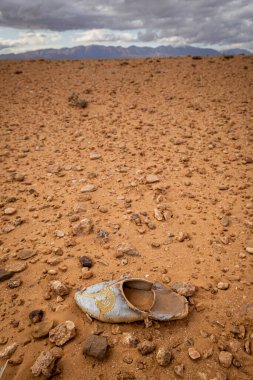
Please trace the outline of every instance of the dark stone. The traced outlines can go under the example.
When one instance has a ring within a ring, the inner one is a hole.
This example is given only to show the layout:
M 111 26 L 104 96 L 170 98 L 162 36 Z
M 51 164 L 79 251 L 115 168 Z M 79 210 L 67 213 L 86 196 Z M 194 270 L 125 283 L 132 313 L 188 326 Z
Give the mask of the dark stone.
M 32 322 L 32 323 L 36 324 L 35 323 L 41 322 L 41 321 L 43 318 L 44 314 L 43 310 L 33 310 L 31 313 L 30 311 L 29 318 Z
M 6 271 L 2 269 L 0 269 L 0 282 L 10 279 L 14 274 L 14 272 Z
M 151 353 L 156 349 L 156 345 L 154 343 L 147 340 L 144 340 L 144 341 L 138 344 L 137 348 L 140 353 L 145 356 L 146 355 L 150 354 Z
M 22 280 L 18 278 L 13 278 L 15 279 L 10 279 L 7 283 L 8 287 L 11 289 L 17 288 L 18 287 L 22 284 Z
M 89 335 L 86 340 L 84 346 L 83 354 L 94 357 L 95 358 L 100 360 L 104 358 L 106 354 L 108 346 L 107 339 L 108 338 L 96 335 Z
M 89 257 L 85 256 L 81 256 L 80 258 L 80 262 L 82 267 L 86 267 L 91 268 L 92 266 L 92 261 Z
M 23 249 L 25 250 L 22 250 L 17 253 L 17 257 L 22 260 L 26 260 L 36 255 L 36 252 L 28 249 Z

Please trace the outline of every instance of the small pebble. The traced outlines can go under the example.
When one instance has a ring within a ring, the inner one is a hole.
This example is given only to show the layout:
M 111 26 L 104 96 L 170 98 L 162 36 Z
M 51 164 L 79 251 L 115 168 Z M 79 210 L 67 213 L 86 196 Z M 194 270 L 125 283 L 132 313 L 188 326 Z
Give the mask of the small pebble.
M 217 286 L 219 288 L 217 289 L 223 290 L 227 290 L 229 287 L 230 286 L 229 283 L 221 282 L 219 282 Z
M 189 357 L 193 360 L 195 360 L 201 357 L 200 353 L 193 347 L 190 347 L 188 350 Z
M 159 365 L 162 366 L 166 366 L 171 363 L 172 354 L 169 348 L 160 347 L 158 351 L 156 357 L 156 359 Z
M 44 314 L 43 310 L 33 310 L 31 313 L 30 311 L 29 318 L 34 324 L 37 323 L 41 322 L 41 321 L 43 318 Z
M 79 258 L 82 267 L 86 267 L 91 268 L 92 266 L 92 262 L 91 258 L 90 258 L 87 256 L 81 256 L 80 259 Z
M 229 352 L 225 351 L 221 351 L 219 355 L 219 362 L 223 367 L 228 368 L 231 366 L 233 358 L 233 355 Z

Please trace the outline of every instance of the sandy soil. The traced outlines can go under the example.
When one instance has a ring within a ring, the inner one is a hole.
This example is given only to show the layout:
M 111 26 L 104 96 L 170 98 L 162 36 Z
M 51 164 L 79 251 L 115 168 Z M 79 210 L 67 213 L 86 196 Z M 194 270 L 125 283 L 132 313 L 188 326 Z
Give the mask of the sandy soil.
M 11 290 L 5 281 L 1 282 L 0 325 L 1 351 L 14 342 L 19 344 L 2 379 L 23 380 L 32 379 L 30 368 L 42 350 L 52 347 L 48 339 L 36 340 L 30 335 L 34 326 L 29 319 L 29 312 L 39 308 L 45 312 L 45 319 L 60 322 L 71 320 L 76 324 L 77 336 L 63 346 L 64 355 L 58 363 L 62 371 L 58 379 L 130 379 L 131 375 L 120 378 L 119 372 L 127 371 L 138 380 L 151 379 L 167 380 L 180 379 L 174 372 L 175 365 L 184 364 L 184 379 L 201 379 L 253 380 L 253 356 L 245 351 L 245 344 L 253 350 L 253 302 L 252 255 L 244 248 L 253 247 L 252 228 L 253 224 L 252 167 L 253 119 L 253 56 L 241 56 L 228 59 L 222 57 L 197 59 L 187 58 L 116 60 L 0 62 L 1 202 L 0 269 L 7 269 L 17 263 L 26 263 L 26 268 L 11 279 L 21 278 L 23 284 Z M 74 301 L 75 289 L 124 275 L 164 282 L 168 287 L 175 282 L 189 281 L 199 288 L 190 300 L 190 313 L 184 320 L 158 323 L 146 328 L 143 322 L 116 326 L 94 321 L 90 322 Z M 85 336 L 95 332 L 107 336 L 110 346 L 107 358 L 101 361 L 82 355 Z M 158 349 L 146 357 L 123 344 L 124 333 L 131 333 L 140 340 L 153 340 Z M 48 283 L 54 279 L 62 281 L 71 288 L 71 293 L 62 299 L 53 295 L 48 300 Z M 87 216 L 94 222 L 94 231 L 86 236 L 73 236 L 73 225 Z M 163 346 L 170 347 L 173 357 L 169 365 L 162 368 L 156 361 L 156 351 Z M 118 245 L 126 241 L 139 252 L 139 256 L 115 257 Z M 84 280 L 79 258 L 83 254 L 93 259 L 92 277 Z M 72 107 L 67 98 L 74 92 L 89 102 L 86 108 Z M 218 359 L 220 351 L 231 351 L 234 362 L 229 368 L 223 368 Z M 18 253 L 25 249 L 33 250 L 36 255 L 26 261 L 18 259 Z M 193 346 L 202 356 L 194 361 L 188 356 L 188 349 Z M 158 175 L 159 182 L 147 184 L 146 175 Z M 80 191 L 88 184 L 95 184 L 95 191 L 88 193 Z M 217 289 L 219 282 L 228 284 L 228 290 Z M 109 232 L 108 240 L 101 237 L 100 230 Z

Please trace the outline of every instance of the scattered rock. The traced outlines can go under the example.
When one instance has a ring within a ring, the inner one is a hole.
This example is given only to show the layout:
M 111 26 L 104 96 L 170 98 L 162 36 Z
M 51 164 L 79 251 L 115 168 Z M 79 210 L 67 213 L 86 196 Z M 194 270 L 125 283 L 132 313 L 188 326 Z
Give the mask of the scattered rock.
M 91 268 L 92 266 L 92 262 L 91 258 L 90 258 L 87 256 L 81 256 L 79 260 L 80 260 L 81 266 L 84 267 Z
M 9 207 L 4 209 L 4 214 L 7 215 L 11 215 L 15 214 L 17 210 L 15 208 Z
M 139 256 L 139 252 L 130 244 L 126 242 L 121 244 L 120 244 L 117 249 L 115 256 L 116 258 L 120 258 L 124 256 L 125 254 L 131 256 Z
M 122 343 L 127 346 L 130 347 L 137 347 L 138 343 L 139 343 L 139 339 L 132 334 L 130 333 L 124 333 L 123 336 Z
M 90 234 L 93 230 L 94 226 L 91 218 L 85 218 L 80 221 L 81 222 L 76 223 L 73 227 L 73 235 L 80 236 L 84 236 Z
M 64 296 L 69 294 L 69 288 L 62 282 L 58 280 L 55 280 L 50 282 L 50 290 L 51 290 L 55 293 L 60 296 Z
M 244 326 L 245 325 L 233 325 L 231 329 L 231 331 L 235 338 L 240 339 L 244 339 L 246 334 L 246 330 Z
M 17 257 L 22 260 L 26 260 L 36 255 L 36 252 L 31 250 L 25 249 L 26 250 L 22 250 L 17 253 Z
M 32 336 L 36 339 L 47 337 L 49 335 L 49 331 L 53 328 L 54 324 L 54 321 L 45 321 L 37 323 L 32 332 Z
M 165 220 L 164 219 L 163 213 L 157 208 L 154 208 L 154 217 L 159 221 Z
M 189 239 L 189 234 L 185 232 L 180 231 L 178 234 L 177 239 L 179 242 L 183 242 L 188 239 Z
M 7 271 L 12 272 L 18 273 L 23 271 L 27 268 L 27 264 L 25 263 L 13 263 L 15 264 L 11 264 L 7 269 Z
M 189 282 L 177 282 L 173 284 L 172 283 L 171 289 L 180 295 L 187 297 L 190 297 L 194 295 L 196 291 L 196 286 Z
M 244 346 L 245 352 L 249 355 L 253 354 L 252 353 L 251 345 L 251 341 L 250 340 L 246 340 Z
M 91 270 L 90 271 L 88 267 L 83 267 L 82 270 L 82 278 L 85 279 L 91 279 L 89 278 L 93 277 L 93 272 Z
M 247 253 L 253 254 L 253 247 L 246 247 L 246 252 L 249 252 Z
M 95 152 L 91 152 L 89 156 L 91 160 L 96 160 L 101 158 L 101 155 Z
M 57 275 L 58 271 L 57 273 L 57 270 L 53 269 L 51 269 L 46 272 L 50 275 Z
M 41 321 L 43 318 L 44 314 L 43 310 L 33 310 L 33 311 L 29 313 L 29 318 L 33 324 L 37 323 L 41 322 Z
M 219 288 L 217 289 L 223 290 L 227 290 L 229 288 L 230 284 L 228 283 L 223 282 L 219 282 L 217 286 Z
M 144 341 L 138 344 L 137 347 L 138 351 L 144 356 L 145 356 L 153 352 L 156 348 L 156 347 L 155 343 L 151 342 L 147 340 L 144 340 Z
M 200 353 L 193 347 L 190 347 L 188 350 L 189 357 L 193 360 L 195 360 L 201 357 Z
M 233 355 L 229 352 L 225 351 L 221 351 L 219 355 L 219 362 L 223 367 L 228 368 L 232 365 Z
M 65 235 L 64 231 L 60 230 L 56 230 L 55 232 L 55 236 L 59 238 L 61 238 L 65 236 Z
M 247 304 L 243 304 L 240 309 L 240 312 L 241 316 L 242 316 L 247 319 L 251 321 L 252 323 L 253 321 L 253 303 L 249 303 Z
M 184 364 L 178 364 L 180 365 L 176 365 L 174 368 L 174 371 L 176 375 L 182 378 L 184 377 Z
M 6 271 L 2 269 L 0 269 L 0 282 L 2 282 L 11 278 L 14 274 L 14 272 L 12 271 Z
M 43 375 L 47 378 L 50 378 L 59 373 L 56 363 L 57 363 L 57 360 L 61 358 L 63 354 L 62 350 L 59 348 L 55 347 L 48 351 L 42 351 L 31 368 L 31 373 L 32 371 L 33 376 L 37 377 Z
M 94 357 L 95 358 L 101 360 L 104 358 L 107 352 L 108 347 L 107 338 L 102 336 L 94 335 L 90 335 L 86 338 L 84 346 L 83 353 L 83 354 Z
M 97 190 L 97 186 L 93 184 L 88 184 L 84 186 L 81 190 L 82 193 L 86 193 L 93 192 Z
M 54 329 L 50 330 L 49 335 L 49 341 L 52 343 L 56 344 L 57 346 L 61 346 L 65 344 L 67 342 L 72 339 L 76 336 L 76 330 L 74 322 L 68 320 L 56 326 Z
M 14 343 L 8 346 L 3 350 L 0 353 L 0 358 L 3 359 L 9 359 L 11 356 L 16 350 L 18 346 L 18 344 L 16 343 Z
M 230 224 L 230 219 L 226 216 L 225 216 L 221 218 L 220 223 L 223 227 L 228 227 Z
M 151 174 L 149 175 L 147 175 L 146 178 L 146 183 L 150 184 L 155 183 L 160 181 L 159 177 L 157 175 Z
M 156 357 L 156 359 L 159 365 L 162 366 L 166 366 L 171 363 L 172 354 L 169 348 L 160 347 L 158 351 Z

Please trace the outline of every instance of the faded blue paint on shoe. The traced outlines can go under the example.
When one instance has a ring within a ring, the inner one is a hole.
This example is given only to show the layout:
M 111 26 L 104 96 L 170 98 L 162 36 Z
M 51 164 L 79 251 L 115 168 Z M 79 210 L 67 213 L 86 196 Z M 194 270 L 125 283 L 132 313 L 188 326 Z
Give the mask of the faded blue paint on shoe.
M 82 290 L 78 290 L 75 295 L 76 302 L 81 309 L 93 318 L 106 322 L 114 323 L 139 321 L 148 318 L 160 321 L 167 321 L 173 319 L 181 319 L 188 315 L 188 303 L 185 297 L 179 295 L 159 282 L 151 282 L 141 279 L 136 279 L 122 278 L 117 280 L 107 281 L 97 284 L 91 286 Z

